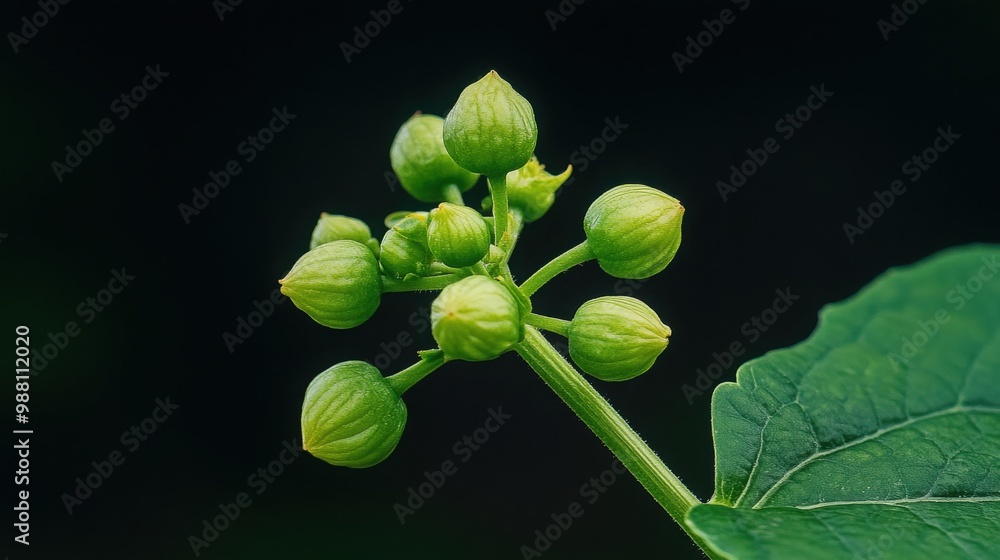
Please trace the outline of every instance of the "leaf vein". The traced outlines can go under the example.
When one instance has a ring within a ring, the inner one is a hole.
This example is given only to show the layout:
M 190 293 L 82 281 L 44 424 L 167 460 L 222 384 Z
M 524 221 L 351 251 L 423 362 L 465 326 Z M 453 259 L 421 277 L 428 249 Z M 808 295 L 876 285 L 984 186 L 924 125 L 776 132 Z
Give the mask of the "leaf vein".
M 769 488 L 753 507 L 754 509 L 762 507 L 775 491 L 780 487 L 794 474 L 809 464 L 816 460 L 860 444 L 868 442 L 889 432 L 908 427 L 916 423 L 951 414 L 971 412 L 979 412 L 1000 414 L 1000 408 L 980 406 L 968 407 L 970 406 L 953 405 L 951 407 L 915 417 L 909 417 L 906 421 L 887 427 L 882 428 L 867 435 L 826 450 L 812 454 L 787 471 L 784 475 Z

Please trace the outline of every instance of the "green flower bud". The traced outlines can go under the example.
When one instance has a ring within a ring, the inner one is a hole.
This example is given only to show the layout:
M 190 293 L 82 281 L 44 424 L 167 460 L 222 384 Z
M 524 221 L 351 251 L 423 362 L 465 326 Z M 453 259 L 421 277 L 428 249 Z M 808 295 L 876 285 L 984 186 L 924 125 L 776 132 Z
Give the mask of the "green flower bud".
M 558 175 L 553 175 L 545 171 L 545 167 L 533 156 L 524 166 L 507 174 L 506 181 L 509 206 L 520 210 L 526 222 L 532 222 L 542 217 L 554 203 L 556 191 L 568 180 L 572 170 L 572 166 L 568 165 L 565 171 Z M 489 209 L 492 205 L 492 198 L 488 197 L 482 201 L 484 209 Z
M 427 237 L 427 221 L 429 214 L 428 212 L 412 212 L 392 225 L 391 228 L 395 230 L 407 239 L 426 245 Z
M 481 214 L 472 208 L 442 202 L 438 207 L 430 212 L 427 227 L 427 239 L 429 248 L 434 257 L 445 265 L 458 268 L 471 266 L 481 260 L 489 251 L 491 238 L 490 231 Z
M 517 302 L 509 290 L 493 279 L 482 275 L 475 275 L 463 279 L 444 288 L 434 301 L 431 310 L 432 333 L 439 346 L 449 359 L 458 359 L 475 362 L 493 359 L 510 349 L 523 338 L 523 327 Z
M 485 261 L 490 264 L 494 264 L 499 263 L 504 261 L 506 254 L 500 249 L 495 245 L 491 244 L 488 251 L 487 255 L 485 257 Z
M 352 240 L 367 245 L 378 258 L 378 241 L 372 237 L 369 227 L 362 220 L 340 215 L 334 215 L 323 212 L 320 217 L 312 233 L 310 249 L 329 242 L 339 240 Z
M 658 190 L 644 185 L 630 184 L 615 187 L 597 198 L 587 211 L 584 221 L 584 227 L 589 247 L 602 269 L 612 276 L 629 279 L 640 279 L 647 278 L 663 270 L 670 262 L 678 250 L 681 240 L 681 225 L 684 209 L 676 199 Z
M 484 77 L 464 89 L 455 105 L 445 118 L 443 130 L 443 140 L 448 152 L 459 165 L 467 170 L 493 177 L 518 169 L 528 161 L 534 151 L 537 138 L 537 127 L 531 105 L 493 70 Z
M 306 313 L 317 322 L 330 328 L 341 329 L 351 328 L 361 324 L 374 314 L 379 305 L 381 296 L 381 280 L 377 263 L 371 251 L 360 243 L 350 240 L 337 240 L 319 246 L 304 254 L 295 264 L 285 278 L 279 280 L 281 292 L 292 300 L 294 305 Z
M 568 335 L 570 356 L 583 371 L 605 381 L 622 381 L 631 379 L 647 371 L 667 346 L 671 329 L 662 323 L 656 313 L 648 306 L 638 299 L 622 296 L 606 296 L 585 302 L 577 311 L 570 323 Z
M 395 448 L 401 437 L 408 416 L 405 404 L 375 367 L 364 361 L 348 361 L 333 366 L 316 377 L 307 388 L 302 408 L 301 421 L 303 449 L 331 465 L 361 468 L 373 466 L 388 457 Z
M 418 113 L 405 122 L 395 136 L 390 151 L 390 159 L 392 168 L 404 189 L 416 199 L 425 202 L 436 202 L 445 200 L 444 191 L 447 186 L 455 185 L 461 193 L 468 190 L 478 181 L 478 174 L 463 169 L 452 159 L 444 145 L 442 132 L 444 121 L 441 117 L 433 115 L 422 115 Z
M 387 228 L 391 228 L 412 215 L 414 215 L 426 217 L 427 213 L 422 211 L 400 210 L 401 211 L 396 211 L 389 214 L 385 217 L 384 224 Z
M 434 258 L 427 246 L 427 233 L 426 216 L 417 213 L 413 213 L 393 225 L 384 236 L 381 244 L 380 263 L 385 272 L 401 279 L 411 274 L 420 275 L 427 273 Z

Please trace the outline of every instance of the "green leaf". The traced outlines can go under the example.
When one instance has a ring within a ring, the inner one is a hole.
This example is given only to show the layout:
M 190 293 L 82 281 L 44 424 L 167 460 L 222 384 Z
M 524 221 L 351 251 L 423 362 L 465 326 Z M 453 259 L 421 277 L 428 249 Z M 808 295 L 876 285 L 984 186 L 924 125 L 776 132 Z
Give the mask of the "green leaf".
M 753 559 L 1000 559 L 1000 246 L 977 245 L 947 250 L 913 266 L 890 270 L 849 300 L 822 309 L 817 331 L 802 344 L 770 353 L 739 368 L 736 383 L 723 383 L 713 394 L 712 413 L 716 452 L 716 492 L 710 504 L 694 506 L 685 520 L 722 558 Z

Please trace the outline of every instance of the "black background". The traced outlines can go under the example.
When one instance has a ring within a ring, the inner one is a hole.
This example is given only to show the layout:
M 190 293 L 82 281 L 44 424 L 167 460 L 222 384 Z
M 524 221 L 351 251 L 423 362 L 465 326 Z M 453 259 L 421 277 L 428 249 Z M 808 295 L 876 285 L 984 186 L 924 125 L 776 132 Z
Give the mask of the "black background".
M 328 331 L 285 302 L 231 354 L 221 336 L 265 299 L 306 247 L 319 211 L 359 216 L 381 237 L 383 216 L 396 209 L 426 209 L 385 181 L 390 143 L 399 125 L 416 110 L 444 115 L 464 86 L 494 68 L 532 103 L 539 123 L 538 157 L 558 172 L 616 116 L 629 127 L 578 174 L 545 219 L 527 228 L 511 266 L 521 279 L 582 238 L 581 219 L 591 201 L 613 185 L 639 181 L 677 196 L 686 208 L 683 246 L 667 271 L 631 291 L 656 309 L 675 332 L 669 348 L 649 373 L 626 384 L 595 384 L 702 500 L 712 496 L 713 466 L 708 393 L 688 400 L 681 389 L 734 341 L 748 342 L 740 327 L 772 303 L 777 288 L 801 297 L 738 361 L 801 341 L 814 329 L 818 308 L 851 295 L 889 266 L 911 263 L 945 247 L 1000 238 L 996 208 L 998 6 L 987 2 L 929 0 L 885 41 L 876 22 L 892 15 L 892 2 L 748 2 L 653 3 L 588 0 L 553 28 L 544 12 L 560 8 L 556 0 L 531 4 L 410 2 L 348 63 L 341 49 L 387 2 L 299 3 L 245 0 L 220 21 L 212 2 L 74 2 L 66 5 L 24 45 L 0 47 L 0 185 L 0 258 L 3 331 L 12 344 L 15 325 L 28 324 L 37 350 L 69 320 L 82 329 L 31 381 L 31 546 L 8 545 L 10 558 L 193 558 L 188 539 L 242 491 L 254 501 L 201 555 L 210 558 L 512 558 L 574 500 L 586 511 L 545 553 L 544 558 L 697 558 L 688 538 L 630 476 L 621 477 L 592 505 L 581 497 L 579 487 L 611 466 L 612 456 L 516 355 L 483 364 L 451 363 L 406 394 L 410 418 L 401 444 L 387 461 L 366 471 L 334 468 L 303 453 L 258 495 L 246 480 L 297 437 L 302 394 L 311 377 L 339 360 L 375 358 L 402 331 L 418 341 L 388 368 L 397 371 L 434 340 L 407 321 L 432 295 L 389 294 L 374 319 L 353 331 Z M 452 447 L 499 406 L 512 418 L 402 526 L 392 508 L 454 453 Z M 188 225 L 177 208 L 237 154 L 237 146 L 285 105 L 296 118 Z M 70 515 L 60 498 L 121 444 L 120 434 L 149 415 L 159 397 L 181 407 Z M 628 290 L 592 263 L 568 273 L 534 297 L 538 311 L 567 318 L 585 299 Z M 725 203 L 715 185 L 770 136 L 782 147 Z M 117 127 L 74 171 L 58 181 L 50 165 L 107 116 Z M 842 228 L 895 179 L 905 180 L 907 191 L 852 244 Z M 724 9 L 735 10 L 735 21 L 680 73 L 670 56 Z M 938 127 L 950 127 L 962 137 L 914 183 L 900 165 L 932 144 Z M 834 94 L 790 139 L 780 139 L 773 126 L 822 84 Z M 75 311 L 123 266 L 136 279 L 87 325 Z M 149 64 L 170 74 L 124 121 L 109 109 L 113 100 L 139 84 Z M 34 1 L 5 2 L 0 23 L 7 34 L 40 9 Z M 482 181 L 466 201 L 486 196 Z

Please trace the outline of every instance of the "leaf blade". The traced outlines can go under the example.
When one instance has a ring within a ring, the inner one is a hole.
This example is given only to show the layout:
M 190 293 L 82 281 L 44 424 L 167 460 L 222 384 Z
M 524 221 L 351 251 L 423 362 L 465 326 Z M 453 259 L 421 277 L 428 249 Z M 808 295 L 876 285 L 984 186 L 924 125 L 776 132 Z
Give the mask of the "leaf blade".
M 800 545 L 810 548 L 813 557 L 849 558 L 878 549 L 878 531 L 853 531 L 847 540 L 833 530 L 842 515 L 856 519 L 855 508 L 928 508 L 929 520 L 966 506 L 951 500 L 981 498 L 986 521 L 993 524 L 992 540 L 949 551 L 950 557 L 1000 557 L 1000 508 L 995 501 L 1000 494 L 1000 278 L 1000 246 L 976 245 L 945 251 L 913 266 L 890 270 L 849 300 L 823 308 L 815 334 L 797 346 L 773 352 L 739 367 L 736 383 L 723 383 L 713 394 L 712 414 L 716 445 L 716 491 L 710 506 L 695 506 L 687 523 L 714 545 L 726 541 L 731 552 L 741 540 L 760 545 L 761 534 L 750 529 L 781 524 L 784 544 L 774 542 L 773 559 Z M 824 522 L 814 535 L 791 521 L 816 508 L 825 510 L 810 515 Z M 910 521 L 907 530 L 935 531 L 930 521 Z M 733 558 L 754 558 L 750 548 Z M 717 531 L 745 526 L 731 535 Z

